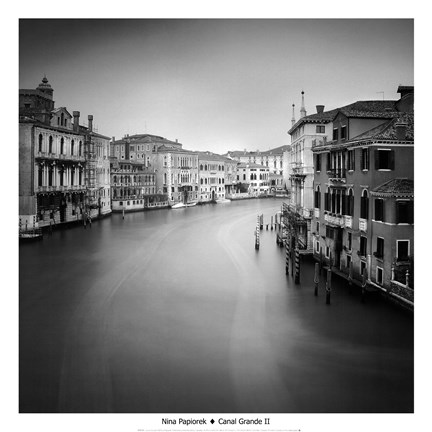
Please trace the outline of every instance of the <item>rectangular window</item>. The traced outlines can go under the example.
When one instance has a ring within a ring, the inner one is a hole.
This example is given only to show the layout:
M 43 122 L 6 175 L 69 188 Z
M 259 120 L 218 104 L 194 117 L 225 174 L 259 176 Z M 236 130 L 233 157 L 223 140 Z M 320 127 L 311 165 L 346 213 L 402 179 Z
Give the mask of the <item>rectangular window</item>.
M 326 246 L 326 250 L 325 254 L 326 258 L 329 258 L 330 256 L 330 250 L 329 246 Z
M 409 259 L 410 247 L 410 241 L 408 240 L 397 240 L 397 260 L 400 261 L 406 261 Z
M 394 150 L 386 149 L 378 149 L 376 150 L 375 151 L 375 169 L 378 170 L 394 170 Z
M 364 272 L 365 274 L 366 272 L 366 263 L 365 261 L 361 261 L 360 264 L 360 272 L 362 276 Z
M 396 223 L 405 223 L 412 224 L 414 221 L 414 209 L 413 202 L 411 201 L 396 201 Z
M 348 250 L 352 250 L 352 233 L 350 232 L 348 232 L 348 246 L 347 244 Z
M 320 250 L 320 245 L 319 240 L 316 240 L 315 245 L 315 250 L 318 254 Z
M 377 267 L 376 270 L 376 281 L 379 285 L 383 285 L 383 269 L 379 267 Z
M 321 170 L 321 154 L 316 154 L 315 157 L 315 170 L 318 172 L 322 171 Z
M 349 150 L 348 153 L 348 161 L 347 159 L 348 170 L 353 171 L 355 170 L 355 155 L 354 150 Z
M 361 152 L 361 169 L 364 170 L 368 170 L 369 168 L 369 149 L 367 148 L 363 148 Z
M 333 140 L 338 140 L 338 130 L 339 129 L 335 128 L 333 130 Z
M 320 226 L 319 222 L 316 222 L 316 234 L 319 235 L 320 230 Z
M 367 254 L 367 238 L 362 236 L 360 238 L 360 255 L 365 257 Z
M 316 133 L 325 133 L 325 126 L 323 125 L 317 125 L 316 128 Z
M 377 237 L 377 248 L 375 254 L 376 258 L 383 258 L 384 256 L 384 238 L 380 237 Z
M 349 270 L 351 263 L 351 261 L 352 259 L 350 255 L 347 255 L 346 258 L 346 266 Z
M 326 166 L 327 172 L 331 170 L 331 157 L 330 153 L 326 153 Z
M 347 137 L 347 128 L 346 126 L 342 126 L 341 129 L 341 139 L 346 139 Z
M 384 200 L 382 199 L 377 199 L 379 198 L 375 199 L 375 221 L 384 221 Z

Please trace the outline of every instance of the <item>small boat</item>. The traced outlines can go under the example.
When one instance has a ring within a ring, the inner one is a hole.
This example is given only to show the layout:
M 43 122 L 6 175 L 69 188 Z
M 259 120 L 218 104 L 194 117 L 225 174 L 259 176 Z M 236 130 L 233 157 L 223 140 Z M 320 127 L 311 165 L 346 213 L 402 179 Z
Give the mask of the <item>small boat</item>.
M 186 206 L 187 205 L 181 202 L 179 202 L 170 206 L 172 207 L 170 208 L 174 209 L 185 208 Z
M 187 207 L 191 207 L 197 205 L 197 202 L 189 202 L 184 205 Z
M 216 203 L 219 204 L 230 203 L 231 201 L 231 200 L 224 198 L 216 200 Z

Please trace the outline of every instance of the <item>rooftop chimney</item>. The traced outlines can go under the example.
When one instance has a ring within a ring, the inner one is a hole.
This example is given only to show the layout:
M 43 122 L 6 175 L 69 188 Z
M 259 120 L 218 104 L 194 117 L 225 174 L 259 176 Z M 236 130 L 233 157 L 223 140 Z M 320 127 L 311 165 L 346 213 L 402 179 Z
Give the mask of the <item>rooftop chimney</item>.
M 324 105 L 316 105 L 316 109 L 318 114 L 322 114 L 324 111 Z
M 112 136 L 112 142 L 115 142 L 115 136 Z
M 74 120 L 73 127 L 74 132 L 79 132 L 79 122 L 80 112 L 78 111 L 73 111 L 73 116 Z
M 407 123 L 399 121 L 395 125 L 396 132 L 396 136 L 397 140 L 406 140 L 407 136 Z
M 93 115 L 88 115 L 88 129 L 91 133 L 93 129 Z
M 304 102 L 304 92 L 303 89 L 301 93 L 302 95 L 302 103 L 300 111 L 300 114 L 301 118 L 306 116 L 306 112 Z

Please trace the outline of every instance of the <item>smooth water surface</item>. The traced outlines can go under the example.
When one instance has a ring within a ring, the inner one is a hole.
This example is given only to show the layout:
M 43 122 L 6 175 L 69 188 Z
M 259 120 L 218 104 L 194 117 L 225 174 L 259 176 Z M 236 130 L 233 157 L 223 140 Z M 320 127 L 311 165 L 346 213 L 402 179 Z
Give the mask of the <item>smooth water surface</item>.
M 275 230 L 262 230 L 260 251 L 254 249 L 254 233 L 257 215 L 263 213 L 265 224 L 281 208 L 281 201 L 268 198 L 174 210 L 157 210 L 123 215 L 117 214 L 92 224 L 92 228 L 77 227 L 56 231 L 41 242 L 20 246 L 20 412 L 125 412 L 148 413 L 169 412 L 296 413 L 327 412 L 413 412 L 413 316 L 373 295 L 362 305 L 359 293 L 349 294 L 344 283 L 334 278 L 331 305 L 326 305 L 323 281 L 317 298 L 313 294 L 313 263 L 303 259 L 300 285 L 295 285 L 292 277 L 285 275 L 284 250 L 276 245 Z

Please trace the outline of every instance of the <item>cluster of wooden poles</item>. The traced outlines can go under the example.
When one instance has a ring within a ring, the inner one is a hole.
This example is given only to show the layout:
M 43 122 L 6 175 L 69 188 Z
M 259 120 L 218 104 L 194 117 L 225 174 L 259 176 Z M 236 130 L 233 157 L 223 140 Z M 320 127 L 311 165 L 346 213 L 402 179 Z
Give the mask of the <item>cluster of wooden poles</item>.
M 326 304 L 330 305 L 331 300 L 332 278 L 332 258 L 330 254 L 328 269 L 323 269 L 322 261 L 315 263 L 314 282 L 314 295 L 318 297 L 318 287 L 322 270 L 326 271 L 326 281 L 325 285 L 326 295 Z M 291 276 L 294 276 L 295 285 L 300 283 L 300 256 L 298 240 L 296 237 L 295 241 L 294 254 L 294 262 L 291 266 Z M 255 233 L 255 249 L 259 251 L 260 241 L 260 232 L 263 228 L 263 214 L 257 216 L 257 221 Z M 287 237 L 285 243 L 286 256 L 285 261 L 285 271 L 288 276 L 289 273 L 290 261 L 292 261 L 292 250 Z M 364 302 L 366 294 L 367 276 L 366 269 L 363 269 L 361 287 L 361 301 Z M 351 261 L 349 268 L 348 280 L 349 292 L 351 292 L 353 283 L 352 263 Z M 271 216 L 271 221 L 270 225 L 272 231 L 274 226 L 277 230 L 278 224 L 280 225 L 281 221 L 278 222 L 277 213 L 275 216 L 275 222 L 273 225 L 273 216 Z M 269 224 L 267 224 L 266 228 L 268 231 Z

